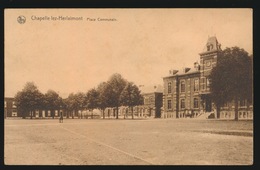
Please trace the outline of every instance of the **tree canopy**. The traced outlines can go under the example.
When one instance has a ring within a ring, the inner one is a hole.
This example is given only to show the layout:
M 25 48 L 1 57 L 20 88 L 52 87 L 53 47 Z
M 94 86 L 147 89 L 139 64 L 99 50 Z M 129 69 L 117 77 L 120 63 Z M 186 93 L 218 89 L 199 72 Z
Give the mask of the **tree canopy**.
M 34 82 L 27 82 L 22 90 L 22 91 L 17 92 L 17 93 L 14 98 L 14 99 L 16 103 L 17 107 L 22 114 L 22 116 L 24 119 L 29 111 L 32 119 L 32 111 L 39 109 L 42 107 L 43 95 L 38 89 Z
M 119 99 L 120 96 L 127 83 L 127 82 L 120 74 L 116 73 L 117 74 L 113 74 L 107 82 L 104 88 L 104 92 L 103 94 L 104 100 L 106 100 L 108 108 L 109 107 L 116 107 L 116 117 L 118 120 L 118 108 L 120 104 Z
M 36 109 L 49 110 L 51 111 L 51 115 L 54 119 L 54 111 L 56 110 L 65 109 L 67 113 L 67 117 L 72 114 L 72 118 L 74 118 L 74 113 L 77 114 L 79 110 L 86 108 L 92 110 L 98 108 L 102 110 L 104 118 L 104 111 L 106 107 L 116 107 L 116 117 L 118 120 L 118 107 L 121 105 L 132 107 L 135 105 L 138 105 L 142 103 L 142 97 L 138 88 L 134 83 L 130 83 L 126 80 L 119 74 L 115 73 L 105 82 L 100 83 L 97 87 L 90 89 L 87 93 L 79 92 L 75 94 L 71 92 L 68 97 L 64 99 L 61 98 L 58 93 L 53 90 L 48 90 L 44 95 L 38 90 L 36 85 L 32 82 L 27 82 L 23 90 L 18 92 L 15 97 L 18 109 L 24 112 L 34 111 Z
M 235 119 L 238 120 L 238 101 L 246 99 L 250 101 L 252 100 L 252 94 L 253 76 L 252 67 L 253 63 L 252 59 L 245 50 L 238 47 L 233 47 L 231 48 L 227 48 L 219 53 L 216 67 L 213 68 L 210 77 L 210 82 L 211 96 L 217 107 L 217 112 L 219 109 L 224 103 L 234 101 L 235 103 Z
M 98 108 L 99 100 L 99 95 L 98 91 L 94 88 L 93 88 L 89 90 L 86 95 L 87 101 L 87 107 L 88 109 L 92 109 L 92 110 L 96 108 Z
M 133 106 L 140 105 L 142 101 L 140 100 L 142 97 L 140 93 L 140 91 L 138 87 L 133 83 L 132 82 L 128 82 L 127 84 L 121 93 L 119 99 L 121 105 L 129 106 L 131 108 L 132 114 L 132 118 L 134 118 L 133 107 Z
M 62 105 L 62 99 L 59 95 L 58 93 L 53 90 L 48 90 L 44 96 L 44 100 L 45 106 L 46 109 L 51 110 L 51 115 L 54 119 L 54 110 L 56 110 L 60 109 L 60 108 Z

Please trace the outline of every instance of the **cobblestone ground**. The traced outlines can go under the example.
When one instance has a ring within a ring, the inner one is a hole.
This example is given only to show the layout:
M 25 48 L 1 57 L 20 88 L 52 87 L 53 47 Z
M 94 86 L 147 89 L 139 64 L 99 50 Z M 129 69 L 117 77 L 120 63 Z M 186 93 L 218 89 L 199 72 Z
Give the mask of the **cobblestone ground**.
M 58 123 L 58 119 L 51 120 L 51 119 L 40 120 L 35 119 L 31 120 L 15 119 L 17 120 L 5 119 L 5 143 L 4 148 L 5 164 L 10 165 L 152 165 L 251 165 L 253 162 L 253 121 L 225 121 L 217 120 L 171 119 L 122 120 L 109 120 L 69 119 L 64 119 L 64 123 Z

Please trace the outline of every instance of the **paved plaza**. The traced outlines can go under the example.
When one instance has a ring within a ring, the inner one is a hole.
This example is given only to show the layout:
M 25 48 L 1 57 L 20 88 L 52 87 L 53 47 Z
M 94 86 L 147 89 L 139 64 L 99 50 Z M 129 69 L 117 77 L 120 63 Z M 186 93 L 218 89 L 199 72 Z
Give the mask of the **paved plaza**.
M 182 119 L 152 119 L 126 120 L 122 119 L 118 120 L 114 119 L 64 119 L 64 123 L 59 123 L 58 119 L 5 119 L 4 150 L 5 164 L 10 165 L 249 165 L 253 164 L 253 121 L 244 121 L 210 120 Z

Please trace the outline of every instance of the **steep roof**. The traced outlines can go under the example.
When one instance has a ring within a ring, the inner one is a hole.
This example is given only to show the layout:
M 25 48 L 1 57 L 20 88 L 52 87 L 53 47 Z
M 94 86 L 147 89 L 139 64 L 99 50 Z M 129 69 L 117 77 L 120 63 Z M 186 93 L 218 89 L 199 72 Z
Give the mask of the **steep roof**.
M 221 50 L 221 45 L 218 41 L 216 37 L 217 36 L 211 36 L 213 37 L 209 37 L 207 42 L 203 49 L 203 50 L 202 54 L 203 53 L 214 51 Z

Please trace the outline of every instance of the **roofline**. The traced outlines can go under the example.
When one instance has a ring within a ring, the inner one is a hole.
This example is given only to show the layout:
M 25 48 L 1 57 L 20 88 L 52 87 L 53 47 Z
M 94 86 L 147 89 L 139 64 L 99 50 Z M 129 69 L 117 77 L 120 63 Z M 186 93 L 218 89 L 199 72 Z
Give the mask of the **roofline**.
M 196 71 L 188 73 L 180 74 L 177 76 L 182 76 L 187 75 L 200 73 L 200 71 Z
M 141 95 L 149 94 L 160 93 L 164 93 L 162 92 L 150 92 L 148 93 L 141 93 Z
M 221 51 L 217 49 L 216 50 L 203 52 L 199 53 L 199 55 L 209 54 Z
M 198 74 L 201 72 L 199 71 L 195 71 L 193 72 L 181 74 L 177 74 L 177 73 L 174 75 L 163 77 L 163 79 L 168 78 L 175 77 L 189 75 L 194 74 Z

